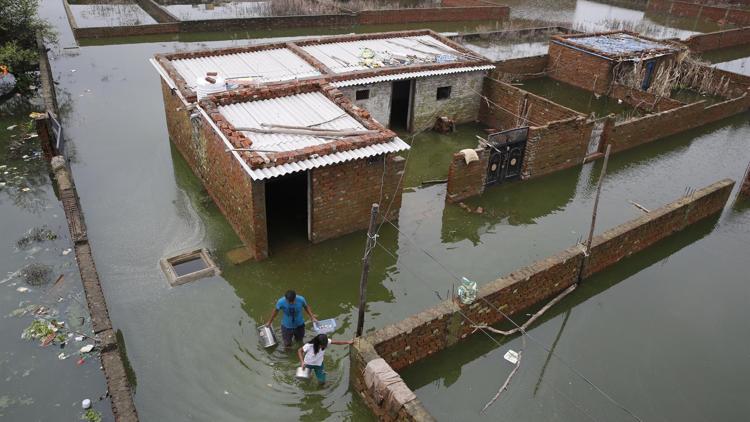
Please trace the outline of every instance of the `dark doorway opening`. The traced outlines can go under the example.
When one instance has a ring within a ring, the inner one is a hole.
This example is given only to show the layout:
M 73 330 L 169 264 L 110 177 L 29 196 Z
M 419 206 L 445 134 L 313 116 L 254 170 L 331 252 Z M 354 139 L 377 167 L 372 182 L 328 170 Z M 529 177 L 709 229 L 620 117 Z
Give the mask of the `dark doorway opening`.
M 412 90 L 412 80 L 406 80 L 404 81 L 395 81 L 392 83 L 391 106 L 389 124 L 390 129 L 398 129 L 409 130 Z
M 292 174 L 272 179 L 266 183 L 265 189 L 266 209 L 269 248 L 291 241 L 307 240 L 308 214 L 308 172 L 299 172 Z

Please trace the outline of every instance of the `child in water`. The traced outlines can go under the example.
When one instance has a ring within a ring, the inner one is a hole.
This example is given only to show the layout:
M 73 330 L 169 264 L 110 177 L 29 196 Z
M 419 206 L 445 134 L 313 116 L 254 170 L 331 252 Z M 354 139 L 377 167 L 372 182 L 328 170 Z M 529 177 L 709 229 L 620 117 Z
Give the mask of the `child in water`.
M 325 334 L 320 334 L 298 349 L 298 355 L 300 362 L 302 368 L 309 368 L 313 370 L 319 383 L 324 384 L 326 380 L 326 374 L 323 365 L 323 361 L 326 347 L 330 343 L 340 345 L 345 345 L 352 344 L 353 340 L 344 341 L 330 340 L 328 338 Z

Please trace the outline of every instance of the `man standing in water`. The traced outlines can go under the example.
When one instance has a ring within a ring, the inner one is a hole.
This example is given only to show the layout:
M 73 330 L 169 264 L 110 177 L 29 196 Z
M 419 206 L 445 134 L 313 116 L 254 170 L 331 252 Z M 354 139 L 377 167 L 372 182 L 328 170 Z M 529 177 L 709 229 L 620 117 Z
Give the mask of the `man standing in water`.
M 317 321 L 316 317 L 312 312 L 304 297 L 296 294 L 295 290 L 288 290 L 283 297 L 278 300 L 271 316 L 266 325 L 270 328 L 274 319 L 281 309 L 282 315 L 281 329 L 283 342 L 285 347 L 290 347 L 292 343 L 292 338 L 299 342 L 303 341 L 305 333 L 305 322 L 302 313 L 303 309 L 310 317 L 313 322 Z

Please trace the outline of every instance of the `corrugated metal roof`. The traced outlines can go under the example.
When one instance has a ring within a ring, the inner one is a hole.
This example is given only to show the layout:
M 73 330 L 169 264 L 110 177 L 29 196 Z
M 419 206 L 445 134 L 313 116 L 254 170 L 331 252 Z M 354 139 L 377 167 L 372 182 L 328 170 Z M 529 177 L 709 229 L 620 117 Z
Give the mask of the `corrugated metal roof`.
M 250 169 L 249 173 L 254 180 L 264 180 L 300 171 L 304 171 L 320 167 L 337 164 L 348 161 L 367 158 L 368 157 L 407 150 L 411 147 L 408 144 L 396 136 L 395 138 L 387 142 L 380 144 L 376 144 L 354 150 L 338 152 L 331 154 L 307 159 L 300 161 L 267 168 L 257 169 Z
M 434 37 L 426 35 L 407 37 L 401 37 L 335 42 L 313 45 L 301 46 L 304 50 L 323 63 L 335 73 L 340 73 L 373 68 L 365 64 L 366 57 L 362 57 L 362 51 L 367 48 L 374 53 L 373 62 L 383 67 L 395 67 L 418 63 L 435 63 L 437 56 L 454 56 L 454 60 L 467 60 L 466 55 L 444 44 Z
M 320 92 L 311 92 L 277 98 L 237 103 L 218 107 L 218 111 L 235 127 L 247 127 L 263 129 L 262 123 L 296 126 L 312 126 L 323 129 L 345 129 L 366 130 L 364 126 Z M 401 151 L 409 148 L 408 144 L 397 138 L 388 142 L 372 145 L 354 150 L 337 152 L 332 154 L 309 158 L 304 160 L 262 169 L 250 169 L 249 173 L 254 180 L 262 180 L 286 174 L 391 152 Z M 252 149 L 275 152 L 294 151 L 307 147 L 329 143 L 332 139 L 306 135 L 274 134 L 266 134 L 246 131 L 242 132 L 253 141 Z
M 489 70 L 494 69 L 495 65 L 483 65 L 485 66 L 462 67 L 413 72 L 385 75 L 381 75 L 365 78 L 355 79 L 331 83 L 332 85 L 338 88 L 359 85 L 364 85 L 382 82 L 417 78 L 460 73 Z
M 226 78 L 249 77 L 260 82 L 271 82 L 289 80 L 321 75 L 319 71 L 290 50 L 285 48 L 268 50 L 173 60 L 172 64 L 189 86 L 194 89 L 196 81 L 199 77 L 204 77 L 207 72 L 218 72 L 220 76 Z
M 670 44 L 645 39 L 625 33 L 616 33 L 614 34 L 606 34 L 568 38 L 567 42 L 576 45 L 589 48 L 593 50 L 612 55 L 627 55 L 656 50 L 662 51 L 667 50 L 678 50 Z

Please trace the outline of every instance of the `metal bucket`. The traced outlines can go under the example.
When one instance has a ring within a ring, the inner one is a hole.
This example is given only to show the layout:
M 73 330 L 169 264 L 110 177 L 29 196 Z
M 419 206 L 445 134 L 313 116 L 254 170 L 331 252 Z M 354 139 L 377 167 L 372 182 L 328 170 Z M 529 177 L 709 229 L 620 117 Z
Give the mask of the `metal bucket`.
M 274 331 L 269 327 L 264 325 L 259 328 L 259 336 L 261 344 L 264 348 L 268 348 L 276 345 L 277 342 Z
M 304 367 L 298 367 L 296 371 L 295 377 L 301 380 L 305 380 L 310 379 L 311 375 L 311 369 L 307 367 L 303 368 Z

